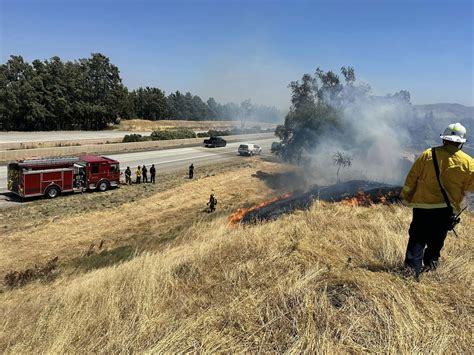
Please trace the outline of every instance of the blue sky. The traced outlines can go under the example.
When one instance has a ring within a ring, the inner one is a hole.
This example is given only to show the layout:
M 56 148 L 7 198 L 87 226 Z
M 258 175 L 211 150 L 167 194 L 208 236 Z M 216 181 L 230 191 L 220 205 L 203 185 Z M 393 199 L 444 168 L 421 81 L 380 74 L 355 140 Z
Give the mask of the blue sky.
M 131 89 L 141 86 L 157 86 L 169 92 L 175 90 L 190 91 L 206 99 L 211 95 L 219 101 L 240 101 L 249 97 L 255 102 L 287 108 L 289 99 L 288 82 L 300 78 L 303 73 L 312 72 L 318 66 L 326 70 L 337 70 L 344 65 L 354 66 L 359 79 L 370 84 L 374 94 L 382 95 L 404 89 L 410 90 L 413 103 L 455 102 L 474 106 L 473 87 L 473 6 L 471 0 L 399 0 L 249 1 L 209 1 L 80 0 L 0 0 L 0 59 L 3 64 L 11 54 L 21 55 L 27 60 L 46 59 L 56 55 L 67 61 L 87 57 L 94 51 L 107 55 L 119 68 L 124 82 Z

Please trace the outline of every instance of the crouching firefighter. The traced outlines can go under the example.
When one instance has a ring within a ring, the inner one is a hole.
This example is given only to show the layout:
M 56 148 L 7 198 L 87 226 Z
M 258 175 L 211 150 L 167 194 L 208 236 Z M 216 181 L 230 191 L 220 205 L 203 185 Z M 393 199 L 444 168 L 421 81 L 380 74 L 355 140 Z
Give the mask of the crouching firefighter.
M 466 130 L 459 122 L 448 126 L 440 137 L 443 142 L 442 146 L 425 150 L 416 160 L 407 176 L 401 195 L 408 205 L 413 208 L 413 218 L 409 230 L 409 239 L 406 252 L 405 265 L 412 270 L 417 279 L 423 269 L 427 271 L 437 267 L 440 254 L 448 231 L 453 229 L 460 220 L 461 205 L 465 192 L 474 190 L 473 176 L 474 172 L 474 162 L 472 157 L 460 150 L 466 141 Z

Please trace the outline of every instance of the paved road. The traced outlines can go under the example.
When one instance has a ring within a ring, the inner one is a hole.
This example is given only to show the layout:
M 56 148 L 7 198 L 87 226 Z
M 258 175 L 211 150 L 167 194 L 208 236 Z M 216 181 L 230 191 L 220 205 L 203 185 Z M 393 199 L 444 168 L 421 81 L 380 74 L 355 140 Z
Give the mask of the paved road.
M 134 133 L 144 135 L 150 135 L 150 131 L 145 132 L 111 131 L 53 131 L 51 132 L 0 132 L 0 143 L 18 143 L 35 142 L 58 141 L 69 140 L 92 139 L 102 139 L 123 137 L 128 134 Z
M 75 140 L 88 139 L 99 139 L 122 138 L 126 135 L 131 134 L 140 134 L 144 136 L 149 136 L 152 131 L 138 131 L 134 132 L 128 131 L 59 131 L 37 132 L 17 132 L 13 131 L 11 132 L 0 132 L 0 143 L 21 143 L 42 142 Z M 207 130 L 194 130 L 197 133 L 207 132 Z
M 182 170 L 183 175 L 187 173 L 187 169 L 191 162 L 197 167 L 227 161 L 234 159 L 245 159 L 237 154 L 237 149 L 241 142 L 229 143 L 226 147 L 222 148 L 189 147 L 154 151 L 138 152 L 107 155 L 109 157 L 120 161 L 122 171 L 128 166 L 132 168 L 144 164 L 149 168 L 151 164 L 155 164 L 158 173 Z M 8 201 L 12 196 L 8 193 L 6 188 L 7 174 L 7 166 L 0 166 L 0 208 L 4 208 L 16 204 L 15 202 Z M 263 150 L 263 154 L 269 154 L 271 144 L 275 139 L 271 138 L 269 139 L 260 139 L 253 142 L 262 146 Z

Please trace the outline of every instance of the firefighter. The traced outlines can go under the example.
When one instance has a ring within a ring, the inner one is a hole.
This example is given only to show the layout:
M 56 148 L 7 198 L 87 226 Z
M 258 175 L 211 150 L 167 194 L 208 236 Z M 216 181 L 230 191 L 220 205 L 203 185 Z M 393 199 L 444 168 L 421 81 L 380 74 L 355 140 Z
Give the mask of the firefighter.
M 143 182 L 146 183 L 148 182 L 148 174 L 147 176 L 148 171 L 145 165 L 143 165 L 142 170 Z
M 131 174 L 132 174 L 131 170 L 129 166 L 128 165 L 125 171 L 125 177 L 126 183 L 127 185 L 131 185 L 132 183 Z
M 474 161 L 469 155 L 461 151 L 462 146 L 466 139 L 466 130 L 459 122 L 448 126 L 440 137 L 444 145 L 434 148 L 425 150 L 416 160 L 407 176 L 401 195 L 408 205 L 413 208 L 413 218 L 409 230 L 409 237 L 405 259 L 405 264 L 409 270 L 413 271 L 417 279 L 422 271 L 427 271 L 436 268 L 448 230 L 452 229 L 453 213 L 459 213 L 465 192 L 474 190 L 473 176 L 474 172 Z M 439 181 L 437 175 L 432 150 L 434 150 L 439 171 Z M 442 187 L 447 200 L 443 197 Z
M 154 184 L 155 184 L 155 181 L 156 169 L 153 163 L 152 166 L 151 165 L 149 172 L 150 170 L 150 182 Z
M 209 202 L 207 204 L 209 207 L 209 211 L 211 214 L 214 210 L 215 212 L 215 207 L 217 204 L 217 200 L 212 192 L 209 199 Z
M 79 183 L 81 186 L 81 190 L 82 194 L 87 187 L 86 175 L 85 168 L 80 168 L 79 171 Z
M 135 173 L 136 175 L 136 183 L 139 184 L 141 183 L 141 167 L 139 166 L 138 165 Z
M 194 173 L 194 166 L 192 162 L 191 165 L 189 167 L 189 179 L 193 179 Z

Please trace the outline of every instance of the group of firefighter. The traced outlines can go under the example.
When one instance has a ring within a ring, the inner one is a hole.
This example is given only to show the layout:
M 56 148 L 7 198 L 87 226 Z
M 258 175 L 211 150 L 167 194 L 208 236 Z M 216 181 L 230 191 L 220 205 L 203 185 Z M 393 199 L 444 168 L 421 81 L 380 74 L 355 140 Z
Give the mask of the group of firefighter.
M 147 183 L 149 182 L 155 184 L 156 180 L 156 174 L 157 170 L 153 163 L 148 171 L 146 165 L 140 166 L 139 164 L 135 170 L 135 178 L 136 176 L 135 182 L 136 184 Z M 213 193 L 211 193 L 209 200 L 207 204 L 209 207 L 209 212 L 214 212 L 217 204 L 217 200 Z M 125 177 L 125 181 L 127 185 L 132 185 L 132 170 L 128 165 L 124 173 Z M 192 162 L 188 169 L 188 178 L 193 180 L 194 176 L 194 166 Z M 150 175 L 150 179 L 148 179 L 148 172 Z
M 151 183 L 155 184 L 156 178 L 156 169 L 154 164 L 153 163 L 149 170 L 149 172 L 146 166 L 147 165 L 140 166 L 140 165 L 136 168 L 135 172 L 136 180 L 135 179 L 136 184 L 140 184 L 141 182 L 146 183 L 150 182 Z M 132 171 L 128 165 L 124 173 L 125 177 L 125 181 L 127 185 L 131 185 L 132 183 Z M 150 179 L 148 179 L 148 172 L 150 173 Z M 143 181 L 142 179 L 143 176 Z

